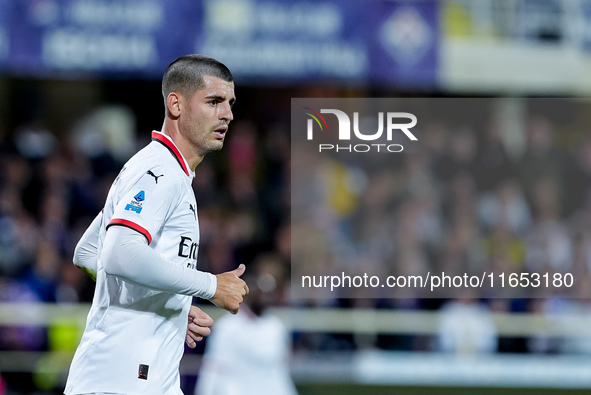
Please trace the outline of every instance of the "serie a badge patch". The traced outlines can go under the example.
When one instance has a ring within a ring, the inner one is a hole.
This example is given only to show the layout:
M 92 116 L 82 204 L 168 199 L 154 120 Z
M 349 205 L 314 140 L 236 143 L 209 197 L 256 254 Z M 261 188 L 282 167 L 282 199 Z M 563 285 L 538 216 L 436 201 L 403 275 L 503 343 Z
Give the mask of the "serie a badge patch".
M 142 203 L 145 199 L 145 193 L 142 189 L 140 192 L 135 195 L 133 199 L 130 203 L 126 205 L 125 210 L 132 211 L 133 211 L 139 214 L 142 210 Z

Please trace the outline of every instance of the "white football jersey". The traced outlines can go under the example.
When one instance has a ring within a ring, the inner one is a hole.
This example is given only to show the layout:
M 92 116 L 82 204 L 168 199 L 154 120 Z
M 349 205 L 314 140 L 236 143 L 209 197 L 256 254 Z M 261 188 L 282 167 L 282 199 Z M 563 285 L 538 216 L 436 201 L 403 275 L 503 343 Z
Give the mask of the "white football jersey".
M 146 395 L 181 394 L 178 368 L 183 352 L 191 297 L 172 293 L 161 292 L 127 282 L 118 277 L 106 274 L 101 263 L 102 244 L 108 227 L 114 225 L 130 227 L 145 236 L 151 248 L 173 263 L 196 269 L 199 240 L 199 231 L 195 196 L 191 185 L 194 175 L 183 156 L 169 137 L 159 132 L 152 132 L 152 142 L 129 160 L 116 178 L 108 194 L 98 240 L 98 254 L 96 288 L 85 331 L 72 363 L 65 392 L 70 395 L 97 392 Z

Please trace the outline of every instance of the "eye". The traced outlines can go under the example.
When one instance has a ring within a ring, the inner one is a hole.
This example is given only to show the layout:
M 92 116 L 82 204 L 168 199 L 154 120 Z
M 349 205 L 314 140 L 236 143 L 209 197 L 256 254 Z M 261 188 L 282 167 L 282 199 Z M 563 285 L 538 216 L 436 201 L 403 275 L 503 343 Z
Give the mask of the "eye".
M 219 104 L 219 100 L 215 99 L 210 101 L 209 100 L 209 104 L 215 106 L 218 104 Z

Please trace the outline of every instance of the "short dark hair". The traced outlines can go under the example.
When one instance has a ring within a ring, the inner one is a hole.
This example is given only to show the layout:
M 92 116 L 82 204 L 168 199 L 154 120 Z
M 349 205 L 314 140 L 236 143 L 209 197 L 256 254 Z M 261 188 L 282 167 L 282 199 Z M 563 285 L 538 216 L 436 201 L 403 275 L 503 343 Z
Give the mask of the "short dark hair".
M 190 54 L 178 58 L 169 65 L 164 73 L 162 81 L 162 92 L 166 106 L 166 102 L 168 95 L 172 92 L 179 92 L 188 99 L 198 90 L 204 88 L 204 76 L 211 76 L 216 77 L 228 82 L 233 82 L 233 77 L 229 69 L 222 63 L 212 58 L 198 54 Z

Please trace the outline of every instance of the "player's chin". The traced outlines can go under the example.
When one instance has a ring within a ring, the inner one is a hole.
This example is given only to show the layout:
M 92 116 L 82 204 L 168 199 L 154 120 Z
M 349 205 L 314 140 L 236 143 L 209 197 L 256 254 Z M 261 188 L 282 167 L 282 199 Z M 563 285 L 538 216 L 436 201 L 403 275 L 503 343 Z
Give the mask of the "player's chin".
M 219 150 L 223 148 L 224 140 L 224 138 L 220 138 L 222 139 L 217 139 L 215 143 L 214 144 L 214 149 Z
M 208 152 L 218 151 L 222 149 L 223 147 L 223 139 L 217 139 L 209 143 L 207 148 Z

